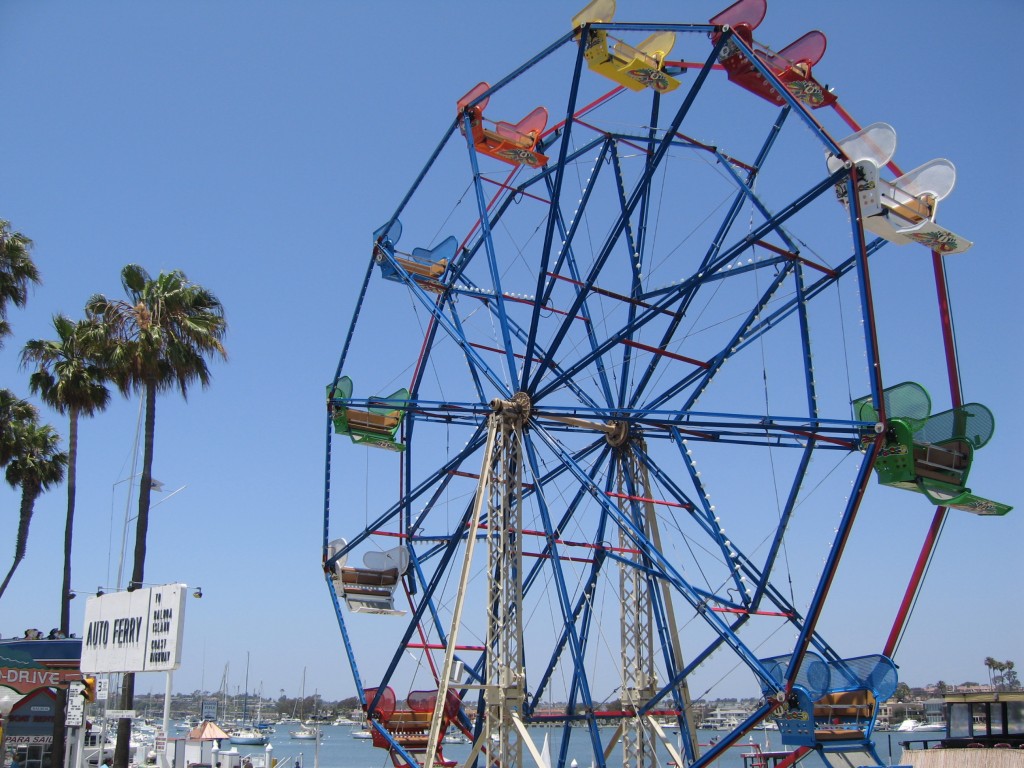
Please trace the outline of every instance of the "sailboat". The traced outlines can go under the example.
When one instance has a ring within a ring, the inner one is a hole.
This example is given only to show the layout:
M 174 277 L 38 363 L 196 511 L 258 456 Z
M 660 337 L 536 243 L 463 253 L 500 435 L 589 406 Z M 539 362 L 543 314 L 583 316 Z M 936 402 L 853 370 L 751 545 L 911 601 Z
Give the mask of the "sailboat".
M 306 723 L 296 730 L 290 732 L 291 738 L 299 740 L 316 740 L 323 737 L 319 726 L 314 720 L 312 724 Z M 300 697 L 300 706 L 304 704 L 305 669 L 304 667 Z M 301 720 L 301 709 L 300 711 L 300 722 Z M 314 710 L 314 719 L 316 714 Z
M 264 732 L 253 726 L 247 719 L 248 683 L 249 663 L 249 655 L 247 652 L 247 660 L 245 684 L 245 692 L 243 700 L 243 705 L 242 724 L 240 728 L 233 730 L 229 733 L 230 740 L 232 744 L 244 745 L 266 745 L 269 740 L 269 736 Z
M 313 740 L 319 737 L 322 737 L 322 733 L 317 725 L 309 725 L 307 724 L 296 730 L 290 732 L 291 738 L 299 740 Z
M 231 743 L 239 745 L 267 745 L 269 737 L 261 731 L 253 727 L 243 727 L 232 730 L 229 735 Z

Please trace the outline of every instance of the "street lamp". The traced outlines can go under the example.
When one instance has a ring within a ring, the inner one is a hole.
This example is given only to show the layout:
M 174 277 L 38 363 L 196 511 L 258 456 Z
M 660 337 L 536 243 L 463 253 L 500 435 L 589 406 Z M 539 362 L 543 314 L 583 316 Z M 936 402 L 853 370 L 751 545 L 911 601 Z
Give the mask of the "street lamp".
M 131 483 L 142 474 L 136 473 L 126 478 L 115 482 L 112 486 L 112 509 L 115 488 L 122 483 L 129 482 L 129 492 L 126 499 L 125 512 L 116 585 L 121 586 L 127 547 L 129 526 L 132 521 L 136 519 L 138 515 L 130 515 L 131 503 L 131 490 L 135 484 Z M 156 503 L 149 506 L 151 511 L 187 487 L 187 485 L 183 485 L 165 496 Z M 159 493 L 164 492 L 164 485 L 160 480 L 150 477 L 150 489 Z M 129 590 L 140 585 L 129 584 Z

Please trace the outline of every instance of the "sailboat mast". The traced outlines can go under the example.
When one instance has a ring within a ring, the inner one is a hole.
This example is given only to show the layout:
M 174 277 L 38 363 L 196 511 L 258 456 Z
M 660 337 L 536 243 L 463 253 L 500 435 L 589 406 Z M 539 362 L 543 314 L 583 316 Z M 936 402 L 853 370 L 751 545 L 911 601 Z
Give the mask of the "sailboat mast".
M 245 680 L 245 688 L 243 700 L 242 726 L 245 727 L 247 720 L 247 707 L 248 687 L 249 667 L 250 653 L 247 651 L 247 658 Z
M 314 743 L 314 768 L 320 768 L 319 761 L 319 748 L 321 737 L 320 724 L 317 718 L 317 702 L 318 688 L 314 695 L 314 730 L 315 734 Z
M 226 722 L 229 715 L 228 700 L 229 702 L 229 686 L 228 682 L 229 676 L 229 661 L 225 665 L 221 683 L 221 704 L 223 712 L 223 716 Z

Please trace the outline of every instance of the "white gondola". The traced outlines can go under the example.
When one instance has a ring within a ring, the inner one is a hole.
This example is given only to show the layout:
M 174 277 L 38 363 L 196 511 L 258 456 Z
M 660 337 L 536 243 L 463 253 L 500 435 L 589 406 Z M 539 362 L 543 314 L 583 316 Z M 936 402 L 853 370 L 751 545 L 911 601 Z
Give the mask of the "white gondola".
M 896 244 L 919 243 L 943 255 L 961 253 L 969 249 L 974 243 L 934 223 L 938 203 L 952 192 L 956 178 L 955 166 L 948 160 L 939 158 L 928 162 L 890 182 L 880 177 L 880 170 L 891 161 L 896 147 L 896 132 L 889 124 L 879 122 L 871 124 L 839 142 L 840 149 L 856 166 L 858 198 L 865 229 Z M 834 172 L 844 167 L 844 160 L 830 153 L 827 158 L 829 171 Z M 843 180 L 837 186 L 837 196 L 844 205 L 848 205 L 848 186 Z
M 364 555 L 362 568 L 347 566 L 347 554 L 338 559 L 330 570 L 331 577 L 352 613 L 368 613 L 386 615 L 404 615 L 405 611 L 394 608 L 394 592 L 409 565 L 408 550 L 402 545 L 383 552 L 371 551 Z M 347 542 L 341 538 L 328 543 L 328 560 L 343 548 Z

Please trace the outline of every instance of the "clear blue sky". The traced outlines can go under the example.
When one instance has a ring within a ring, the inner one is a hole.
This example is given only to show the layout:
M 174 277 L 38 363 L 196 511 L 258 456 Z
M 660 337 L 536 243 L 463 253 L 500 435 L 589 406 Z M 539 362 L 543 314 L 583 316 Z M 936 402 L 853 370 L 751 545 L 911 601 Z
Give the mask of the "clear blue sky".
M 205 598 L 189 602 L 183 667 L 175 676 L 176 690 L 217 689 L 228 663 L 232 691 L 242 684 L 247 651 L 251 654 L 250 690 L 296 695 L 302 675 L 328 699 L 352 695 L 353 686 L 320 567 L 323 484 L 323 387 L 332 375 L 369 252 L 372 231 L 390 215 L 452 118 L 455 101 L 478 80 L 499 78 L 566 32 L 577 4 L 528 0 L 515 4 L 412 3 L 273 2 L 83 3 L 9 0 L 0 6 L 0 80 L 3 84 L 1 216 L 32 239 L 43 279 L 26 308 L 9 313 L 15 334 L 0 352 L 5 386 L 27 396 L 27 373 L 18 369 L 18 351 L 28 338 L 50 338 L 52 312 L 78 316 L 91 293 L 120 296 L 119 269 L 135 261 L 153 273 L 177 268 L 218 295 L 227 309 L 229 362 L 214 364 L 210 390 L 158 401 L 155 476 L 177 494 L 152 512 L 147 581 L 202 585 Z M 899 131 L 898 162 L 906 168 L 942 155 L 958 165 L 958 187 L 942 205 L 942 222 L 976 242 L 969 254 L 949 258 L 949 271 L 965 397 L 989 405 L 999 423 L 994 440 L 979 455 L 969 484 L 980 494 L 1019 506 L 1021 348 L 1019 237 L 1013 236 L 1022 207 L 1018 62 L 1009 31 L 1022 27 L 1024 10 L 1018 2 L 902 4 L 871 0 L 850 4 L 776 0 L 756 37 L 777 45 L 817 26 L 829 36 L 829 48 L 816 72 L 861 124 L 883 119 Z M 952 514 L 900 654 L 901 677 L 911 685 L 985 679 L 985 656 L 1022 662 L 1024 626 L 1016 603 L 1024 509 L 999 520 Z M 108 412 L 81 425 L 74 586 L 83 594 L 115 582 L 138 403 L 115 396 Z M 871 606 L 870 619 L 842 628 L 878 650 L 930 518 L 928 505 L 871 484 L 859 537 L 879 544 L 860 548 L 859 598 Z M 61 488 L 38 500 L 26 559 L 0 606 L 0 634 L 57 625 L 65 496 Z M 889 382 L 922 378 L 945 408 L 941 368 L 905 364 L 898 345 L 932 344 L 938 328 L 932 308 L 905 319 L 903 338 L 883 341 Z M 622 1 L 619 20 L 703 22 L 720 9 L 719 2 Z M 925 253 L 892 246 L 885 258 L 904 259 L 907 301 L 927 302 L 931 277 Z M 18 497 L 4 486 L 0 524 L 0 559 L 13 550 Z M 879 313 L 898 318 L 902 292 L 890 288 Z M 711 695 L 755 695 L 753 688 L 736 684 Z M 136 690 L 163 690 L 163 680 L 154 675 Z M 73 624 L 81 622 L 84 599 L 73 603 Z M 62 416 L 43 413 L 65 431 Z

